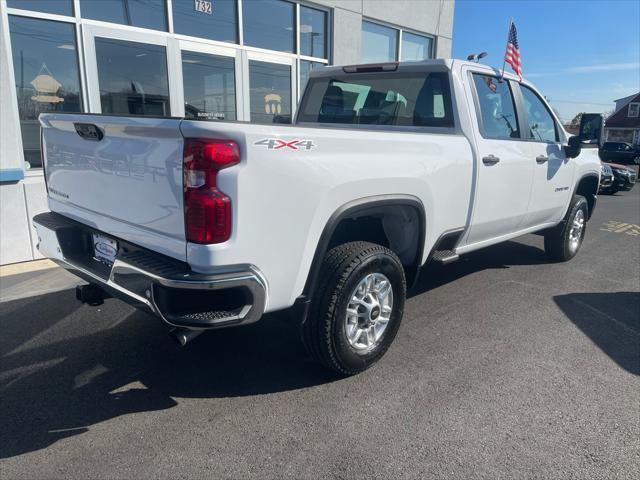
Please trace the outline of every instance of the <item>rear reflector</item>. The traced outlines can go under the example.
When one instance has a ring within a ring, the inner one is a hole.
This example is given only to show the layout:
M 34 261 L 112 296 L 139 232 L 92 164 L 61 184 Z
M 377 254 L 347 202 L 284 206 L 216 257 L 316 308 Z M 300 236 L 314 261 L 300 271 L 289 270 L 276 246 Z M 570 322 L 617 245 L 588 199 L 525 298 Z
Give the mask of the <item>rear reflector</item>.
M 231 199 L 217 188 L 217 175 L 220 170 L 238 164 L 240 160 L 240 151 L 238 146 L 235 142 L 227 140 L 185 139 L 184 148 L 183 182 L 184 188 L 185 230 L 187 242 L 203 244 L 221 243 L 228 240 L 231 234 L 232 218 Z

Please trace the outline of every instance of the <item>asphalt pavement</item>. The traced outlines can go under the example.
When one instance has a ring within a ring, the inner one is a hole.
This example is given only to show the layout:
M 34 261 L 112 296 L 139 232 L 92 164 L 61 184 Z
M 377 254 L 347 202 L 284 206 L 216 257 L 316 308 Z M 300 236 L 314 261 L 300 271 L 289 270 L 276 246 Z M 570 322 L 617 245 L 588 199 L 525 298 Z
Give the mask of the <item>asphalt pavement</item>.
M 405 317 L 396 341 L 380 363 L 357 377 L 341 378 L 312 363 L 299 343 L 296 326 L 284 315 L 269 315 L 256 325 L 203 334 L 182 350 L 170 340 L 164 324 L 113 299 L 98 308 L 78 305 L 72 289 L 0 302 L 0 478 L 306 478 L 640 478 L 640 186 L 631 192 L 601 197 L 578 256 L 567 264 L 550 264 L 545 257 L 540 236 L 531 235 L 464 256 L 453 265 L 428 267 L 407 303 Z

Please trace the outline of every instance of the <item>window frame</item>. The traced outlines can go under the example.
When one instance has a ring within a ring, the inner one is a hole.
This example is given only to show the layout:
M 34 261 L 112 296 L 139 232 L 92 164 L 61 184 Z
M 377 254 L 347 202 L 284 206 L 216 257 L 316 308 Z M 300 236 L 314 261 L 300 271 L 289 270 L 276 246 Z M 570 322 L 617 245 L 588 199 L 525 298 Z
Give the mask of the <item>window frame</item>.
M 638 118 L 640 115 L 640 102 L 630 102 L 628 106 L 628 110 L 627 115 L 628 118 Z M 636 115 L 631 115 L 632 107 L 632 106 L 636 106 L 635 111 Z
M 299 56 L 300 44 L 299 27 L 300 19 L 299 4 L 292 0 L 275 0 L 275 1 L 289 4 L 292 9 L 292 26 L 293 30 L 292 35 L 293 35 L 292 42 L 292 51 L 288 52 L 282 50 L 268 49 L 246 44 L 244 37 L 245 22 L 244 21 L 244 13 L 242 9 L 244 8 L 244 3 L 242 0 L 238 0 L 237 4 L 239 5 L 238 28 L 241 29 L 242 33 L 240 40 L 242 46 L 253 48 L 270 52 L 277 52 L 292 55 Z
M 397 61 L 400 57 L 400 49 L 401 39 L 400 28 L 386 24 L 382 22 L 377 21 L 373 21 L 367 18 L 363 17 L 361 21 L 361 50 L 360 54 L 361 64 L 365 61 L 361 58 L 363 57 L 362 46 L 362 36 L 364 32 L 364 24 L 367 23 L 376 26 L 395 31 L 395 40 L 396 42 L 394 54 L 394 59 L 390 60 L 386 60 L 374 62 L 366 62 L 369 63 L 382 63 L 392 61 Z
M 75 17 L 76 4 L 75 0 L 67 0 L 70 4 L 71 9 L 70 14 L 67 15 L 63 13 L 57 13 L 40 10 L 26 8 L 15 5 L 11 5 L 10 1 L 12 2 L 17 0 L 6 0 L 6 8 L 13 10 L 17 10 L 36 13 L 36 14 L 53 15 L 69 17 Z
M 318 7 L 318 6 L 305 3 L 296 2 L 295 23 L 296 21 L 296 52 L 300 57 L 309 58 L 324 58 L 328 60 L 330 52 L 329 53 L 330 37 L 330 12 L 325 9 Z M 301 12 L 302 8 L 318 11 L 324 14 L 324 39 L 323 46 L 325 57 L 309 56 L 301 53 L 301 33 L 300 29 L 301 25 Z
M 515 86 L 516 82 L 509 79 L 502 79 L 501 81 L 499 76 L 494 74 L 489 74 L 488 72 L 476 70 L 469 70 L 469 83 L 471 87 L 473 95 L 473 101 L 479 132 L 483 139 L 491 140 L 512 141 L 518 141 L 529 140 L 523 136 L 523 130 L 521 126 L 523 123 L 523 116 L 519 105 L 523 105 L 521 102 L 520 93 Z M 505 82 L 511 94 L 516 122 L 518 129 L 518 137 L 503 137 L 487 135 L 482 117 L 482 112 L 480 104 L 480 98 L 475 84 L 474 75 L 489 77 L 493 78 L 499 82 Z
M 169 33 L 170 30 L 168 10 L 168 6 L 172 3 L 171 0 L 159 0 L 162 4 L 164 26 L 160 29 L 139 26 L 126 23 L 114 22 L 90 17 L 86 16 L 82 16 L 82 4 L 90 0 L 75 0 L 74 1 L 74 5 L 77 1 L 77 9 L 78 15 L 84 20 L 99 22 L 112 25 L 119 25 L 132 27 L 155 32 L 162 32 Z M 124 9 L 126 3 L 121 0 Z
M 389 73 L 390 76 L 400 73 L 404 73 L 410 75 L 427 75 L 433 73 L 444 73 L 447 79 L 449 92 L 452 124 L 449 126 L 393 125 L 364 124 L 356 123 L 323 123 L 315 121 L 304 121 L 299 119 L 300 112 L 305 108 L 308 101 L 309 89 L 305 89 L 304 94 L 300 101 L 299 106 L 294 119 L 295 124 L 299 124 L 304 126 L 313 128 L 346 129 L 370 131 L 377 131 L 423 133 L 428 133 L 458 135 L 462 134 L 458 113 L 459 109 L 457 100 L 455 84 L 451 70 L 447 68 L 436 67 L 431 67 L 427 70 L 399 70 Z M 378 73 L 361 73 L 356 75 L 368 76 L 373 75 L 378 75 Z M 335 77 L 329 73 L 326 75 L 320 75 L 321 78 L 326 77 Z M 308 81 L 312 81 L 312 76 Z
M 361 36 L 362 34 L 362 24 L 366 22 L 384 27 L 393 29 L 397 31 L 397 42 L 395 58 L 396 62 L 402 61 L 402 47 L 403 35 L 405 32 L 417 36 L 428 38 L 430 41 L 428 56 L 425 60 L 430 60 L 435 58 L 436 48 L 436 36 L 432 35 L 428 33 L 415 30 L 379 20 L 370 17 L 362 16 L 361 23 Z M 362 60 L 362 51 L 360 57 Z
M 13 45 L 9 23 L 11 17 L 45 22 L 62 24 L 70 26 L 74 35 L 75 65 L 77 70 L 79 91 L 78 96 L 80 107 L 79 113 L 86 113 L 89 108 L 88 98 L 86 94 L 86 79 L 84 74 L 85 68 L 84 59 L 82 51 L 83 45 L 79 27 L 74 21 L 73 17 L 35 11 L 10 8 L 3 8 L 0 4 L 0 19 L 6 29 L 5 38 L 9 47 L 8 52 L 8 75 L 10 83 L 9 92 L 15 104 L 15 109 L 18 137 L 16 141 L 20 155 L 19 165 L 16 169 L 21 171 L 20 179 L 30 176 L 44 175 L 43 165 L 26 168 L 27 159 L 25 153 L 25 146 L 23 140 L 23 128 L 17 101 L 17 86 L 15 80 L 15 74 L 13 62 Z M 0 174 L 7 170 L 4 165 L 0 165 Z M 73 8 L 75 9 L 75 2 Z
M 243 62 L 245 66 L 243 73 L 243 98 L 245 99 L 244 106 L 244 120 L 250 123 L 262 125 L 271 125 L 274 123 L 255 121 L 251 121 L 251 100 L 252 96 L 251 87 L 251 63 L 255 62 L 264 64 L 281 66 L 289 68 L 290 81 L 289 84 L 290 122 L 285 124 L 292 124 L 294 119 L 297 114 L 297 102 L 298 94 L 296 91 L 299 76 L 297 70 L 297 62 L 291 60 L 284 56 L 277 58 L 276 56 L 256 53 L 244 55 Z
M 520 132 L 525 134 L 525 139 L 532 142 L 551 144 L 558 144 L 562 142 L 562 140 L 557 118 L 543 97 L 530 85 L 518 84 L 519 91 L 521 100 L 522 114 L 526 121 L 527 128 L 526 132 Z M 526 88 L 532 92 L 539 100 L 550 116 L 554 124 L 555 140 L 553 141 L 536 139 L 530 132 L 528 114 L 524 102 L 524 96 L 522 93 L 522 88 Z
M 435 46 L 435 37 L 422 33 L 417 33 L 408 29 L 401 29 L 399 40 L 398 50 L 398 61 L 422 61 L 431 59 L 435 58 L 434 52 Z M 426 59 L 420 60 L 402 60 L 402 44 L 404 40 L 404 34 L 406 33 L 415 36 L 425 38 L 429 40 L 428 55 Z
M 224 45 L 237 48 L 243 45 L 242 18 L 242 0 L 235 0 L 235 18 L 236 22 L 235 29 L 236 42 L 226 42 L 205 37 L 200 37 L 183 33 L 176 32 L 175 28 L 173 4 L 175 0 L 165 0 L 165 4 L 168 28 L 167 29 L 167 33 L 174 38 L 183 39 L 189 41 L 207 42 L 208 44 L 219 45 Z

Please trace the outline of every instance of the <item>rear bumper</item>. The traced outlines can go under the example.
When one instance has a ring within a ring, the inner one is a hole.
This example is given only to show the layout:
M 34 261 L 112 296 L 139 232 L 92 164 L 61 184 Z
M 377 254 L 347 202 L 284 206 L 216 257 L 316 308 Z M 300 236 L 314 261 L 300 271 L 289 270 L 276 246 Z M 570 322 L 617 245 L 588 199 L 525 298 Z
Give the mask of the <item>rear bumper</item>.
M 101 287 L 111 295 L 156 315 L 172 326 L 196 329 L 206 329 L 252 323 L 258 320 L 264 312 L 266 300 L 266 284 L 257 268 L 249 265 L 227 267 L 214 274 L 199 274 L 190 270 L 187 264 L 135 246 L 119 240 L 119 250 L 113 265 L 107 265 L 95 259 L 92 251 L 91 232 L 102 233 L 53 212 L 36 215 L 33 220 L 38 236 L 38 248 L 41 253 L 84 280 Z

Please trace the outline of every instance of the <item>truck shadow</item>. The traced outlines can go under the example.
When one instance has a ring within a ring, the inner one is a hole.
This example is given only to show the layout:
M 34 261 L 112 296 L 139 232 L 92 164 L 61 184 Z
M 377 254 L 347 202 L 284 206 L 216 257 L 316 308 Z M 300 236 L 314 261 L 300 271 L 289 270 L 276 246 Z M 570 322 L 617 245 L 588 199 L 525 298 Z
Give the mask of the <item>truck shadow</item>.
M 157 319 L 109 300 L 100 308 L 101 312 L 77 304 L 72 290 L 0 304 L 0 324 L 3 328 L 0 345 L 0 458 L 6 458 L 45 448 L 61 439 L 86 432 L 95 424 L 130 413 L 158 411 L 176 406 L 178 398 L 216 398 L 266 394 L 297 389 L 338 380 L 338 376 L 311 362 L 298 339 L 298 328 L 285 315 L 269 315 L 255 325 L 205 333 L 181 350 L 167 335 L 168 329 Z
M 448 265 L 442 265 L 434 263 L 429 264 L 421 270 L 420 275 L 415 285 L 408 292 L 408 298 L 416 296 L 476 272 L 488 269 L 503 269 L 519 265 L 535 265 L 549 263 L 544 251 L 537 247 L 513 241 L 508 241 L 464 255 L 455 263 Z
M 622 368 L 635 375 L 640 375 L 640 292 L 608 292 L 606 293 L 573 293 L 553 297 L 554 301 L 566 316 L 597 346 Z
M 126 414 L 157 411 L 175 407 L 179 398 L 220 398 L 276 393 L 337 381 L 341 378 L 317 365 L 308 358 L 300 342 L 297 323 L 284 314 L 269 315 L 257 324 L 205 333 L 181 349 L 169 339 L 166 327 L 156 319 L 110 299 L 99 310 L 79 305 L 70 290 L 0 304 L 0 324 L 4 331 L 0 339 L 0 458 L 6 458 L 45 448 L 61 439 L 87 432 L 92 425 Z M 413 296 L 479 270 L 545 262 L 544 253 L 537 248 L 514 242 L 507 242 L 499 247 L 485 249 L 481 255 L 471 254 L 456 264 L 437 268 L 438 276 L 429 270 L 420 280 Z

